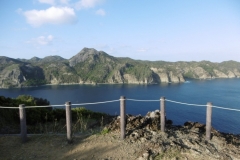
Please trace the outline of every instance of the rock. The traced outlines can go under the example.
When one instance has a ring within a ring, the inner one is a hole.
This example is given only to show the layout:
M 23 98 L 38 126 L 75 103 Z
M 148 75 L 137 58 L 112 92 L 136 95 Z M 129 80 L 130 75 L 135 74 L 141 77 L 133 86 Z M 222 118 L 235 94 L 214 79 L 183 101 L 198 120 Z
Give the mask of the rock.
M 228 76 L 224 73 L 216 69 L 213 70 L 217 77 L 220 78 L 228 78 Z
M 161 133 L 160 128 L 160 112 L 158 111 L 147 112 L 146 116 L 139 116 L 127 115 L 126 133 L 126 139 L 129 139 L 131 143 L 137 143 L 140 147 L 141 145 L 143 150 L 139 150 L 141 156 L 137 159 L 145 160 L 152 159 L 159 154 L 163 155 L 166 159 L 172 159 L 167 156 L 170 154 L 174 154 L 179 153 L 174 157 L 182 157 L 182 152 L 186 160 L 187 158 L 186 153 L 191 154 L 190 158 L 191 157 L 195 157 L 192 159 L 202 159 L 198 157 L 205 157 L 205 159 L 218 159 L 221 157 L 225 157 L 222 159 L 240 159 L 240 152 L 239 148 L 240 142 L 240 135 L 236 135 L 228 134 L 221 133 L 212 128 L 211 132 L 213 136 L 210 141 L 205 141 L 205 125 L 197 122 L 191 122 L 189 121 L 184 123 L 184 126 L 174 126 L 170 119 L 168 123 L 172 125 L 166 125 L 166 131 Z M 110 130 L 115 130 L 120 127 L 119 124 L 119 118 L 114 118 L 107 128 Z M 159 114 L 159 117 L 155 116 Z
M 141 137 L 140 140 L 142 143 L 146 142 L 147 140 L 145 137 Z
M 150 114 L 150 118 L 155 118 L 155 112 L 151 112 Z
M 150 158 L 151 150 L 147 149 L 149 150 L 144 151 L 144 152 L 141 157 L 138 158 L 138 160 L 150 160 L 151 159 L 152 160 L 152 155 Z

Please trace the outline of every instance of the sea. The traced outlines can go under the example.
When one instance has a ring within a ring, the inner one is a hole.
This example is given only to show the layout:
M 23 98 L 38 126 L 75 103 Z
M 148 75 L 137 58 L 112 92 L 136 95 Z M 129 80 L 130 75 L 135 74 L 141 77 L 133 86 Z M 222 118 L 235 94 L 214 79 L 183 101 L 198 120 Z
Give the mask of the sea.
M 150 111 L 160 110 L 160 98 L 164 97 L 168 100 L 184 103 L 193 104 L 198 104 L 196 105 L 190 105 L 175 103 L 168 101 L 166 101 L 165 107 L 167 120 L 168 119 L 172 120 L 174 125 L 183 125 L 186 121 L 199 122 L 205 124 L 206 122 L 206 106 L 197 106 L 200 105 L 205 105 L 209 102 L 212 102 L 213 106 L 240 110 L 240 78 L 236 78 L 232 79 L 224 79 L 202 80 L 188 80 L 184 83 L 167 83 L 146 85 L 140 84 L 108 84 L 88 85 L 84 84 L 78 85 L 48 85 L 36 87 L 3 89 L 0 89 L 0 95 L 7 97 L 14 98 L 20 95 L 31 95 L 35 97 L 47 99 L 51 105 L 63 105 L 68 101 L 75 105 L 71 107 L 84 107 L 90 110 L 94 111 L 107 113 L 113 115 L 120 115 L 120 104 L 119 100 L 121 96 L 125 96 L 126 100 L 126 113 L 128 114 L 145 116 Z M 239 111 L 216 108 L 212 108 L 212 127 L 219 131 L 228 133 L 240 134 L 240 113 Z M 102 102 L 96 104 L 94 102 Z M 89 104 L 82 104 L 84 103 L 91 103 Z

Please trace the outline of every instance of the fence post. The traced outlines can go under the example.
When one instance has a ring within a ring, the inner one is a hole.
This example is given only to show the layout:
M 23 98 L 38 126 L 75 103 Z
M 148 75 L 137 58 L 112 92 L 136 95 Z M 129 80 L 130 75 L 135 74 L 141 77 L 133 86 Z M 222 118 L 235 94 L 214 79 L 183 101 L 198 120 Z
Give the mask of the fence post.
M 25 104 L 20 104 L 19 107 L 20 124 L 21 130 L 21 135 L 22 143 L 25 143 L 27 140 L 27 132 L 26 119 Z
M 126 127 L 125 116 L 126 118 L 125 113 L 125 107 L 126 101 L 125 103 L 125 98 L 126 97 L 122 96 L 120 98 L 120 123 L 121 137 L 119 137 L 123 140 L 125 137 L 126 128 L 124 127 Z
M 164 132 L 165 132 L 165 97 L 161 97 L 160 99 L 160 103 L 161 117 L 161 123 L 160 121 L 161 125 L 161 131 Z
M 67 102 L 65 103 L 66 109 L 66 122 L 67 136 L 67 140 L 69 144 L 72 143 L 72 117 L 71 106 L 71 102 Z
M 207 103 L 206 118 L 206 140 L 210 140 L 211 138 L 211 121 L 212 117 L 211 119 L 212 115 L 212 103 L 210 102 Z

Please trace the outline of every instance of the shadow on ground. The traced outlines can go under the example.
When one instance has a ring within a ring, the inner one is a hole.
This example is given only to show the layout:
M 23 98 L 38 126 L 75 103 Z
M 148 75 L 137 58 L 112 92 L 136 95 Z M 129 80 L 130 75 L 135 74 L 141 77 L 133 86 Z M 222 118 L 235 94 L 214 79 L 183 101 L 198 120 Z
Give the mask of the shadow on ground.
M 114 141 L 114 138 L 112 137 L 105 139 L 109 136 L 99 135 L 96 134 L 91 136 L 87 135 L 74 136 L 72 145 L 67 143 L 66 136 L 54 135 L 36 135 L 28 137 L 28 141 L 25 143 L 21 143 L 21 140 L 19 136 L 0 136 L 0 151 L 1 159 L 38 159 L 42 160 L 49 159 L 78 159 L 76 160 L 85 159 L 111 159 L 112 155 L 117 154 L 116 152 L 120 146 L 116 143 L 112 143 L 112 139 Z M 115 142 L 119 141 L 116 136 L 115 141 Z M 121 155 L 119 155 L 119 159 L 121 159 Z

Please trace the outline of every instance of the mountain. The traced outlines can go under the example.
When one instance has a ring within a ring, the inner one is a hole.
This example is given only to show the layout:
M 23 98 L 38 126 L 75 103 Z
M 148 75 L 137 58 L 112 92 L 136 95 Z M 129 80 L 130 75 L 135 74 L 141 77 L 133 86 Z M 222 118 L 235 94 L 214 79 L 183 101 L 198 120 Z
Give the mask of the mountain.
M 235 61 L 227 61 L 220 63 L 215 63 L 208 61 L 194 62 L 196 61 L 188 62 L 181 61 L 177 62 L 153 61 L 145 61 L 135 60 L 128 58 L 116 58 L 102 51 L 98 51 L 92 48 L 84 48 L 77 54 L 69 59 L 65 59 L 59 56 L 49 56 L 42 58 L 34 57 L 28 60 L 24 59 L 16 59 L 0 56 L 0 88 L 2 88 L 32 86 L 47 84 L 87 84 L 106 83 L 110 84 L 121 83 L 149 84 L 160 83 L 179 83 L 184 82 L 186 78 L 201 79 L 228 78 L 240 78 L 240 63 Z

